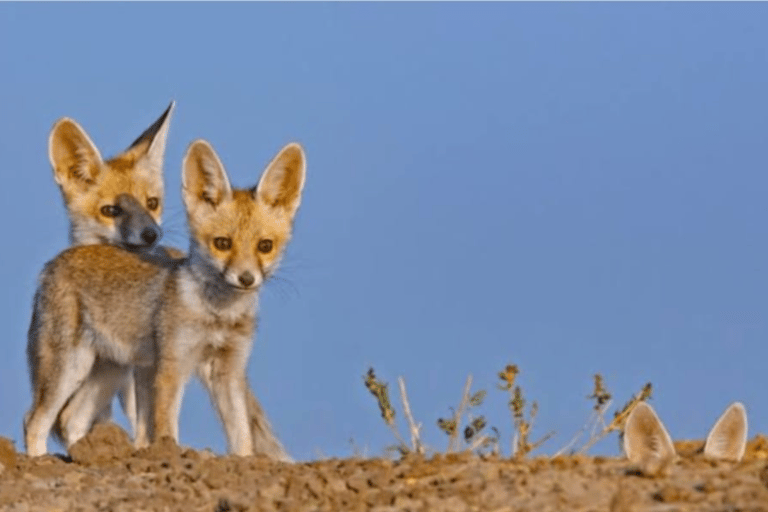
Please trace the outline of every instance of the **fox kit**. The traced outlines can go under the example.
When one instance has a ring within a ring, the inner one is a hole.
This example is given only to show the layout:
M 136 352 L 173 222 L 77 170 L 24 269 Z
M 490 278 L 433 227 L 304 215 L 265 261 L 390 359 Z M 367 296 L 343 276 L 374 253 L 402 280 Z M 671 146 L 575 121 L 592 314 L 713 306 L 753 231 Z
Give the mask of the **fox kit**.
M 669 434 L 651 406 L 644 402 L 640 402 L 629 415 L 625 426 L 623 443 L 625 453 L 630 461 L 640 472 L 649 476 L 666 475 L 677 458 L 675 447 Z M 705 456 L 712 459 L 739 461 L 744 457 L 747 438 L 747 419 L 745 407 L 739 402 L 733 402 L 720 417 L 709 432 L 703 450 Z
M 288 144 L 270 163 L 254 188 L 233 190 L 219 158 L 208 143 L 198 140 L 189 147 L 183 162 L 183 195 L 190 231 L 190 254 L 182 260 L 159 260 L 108 245 L 79 246 L 66 250 L 45 266 L 36 295 L 28 341 L 28 354 L 34 401 L 25 419 L 25 439 L 27 454 L 34 456 L 46 453 L 46 440 L 59 410 L 89 374 L 96 360 L 136 366 L 137 408 L 137 441 L 144 442 L 169 436 L 178 442 L 178 417 L 185 383 L 196 372 L 209 391 L 225 430 L 230 452 L 240 455 L 253 454 L 256 441 L 251 422 L 264 422 L 264 417 L 254 417 L 245 374 L 254 334 L 257 293 L 264 281 L 275 271 L 291 235 L 293 221 L 301 200 L 305 176 L 305 157 L 299 144 Z
M 49 154 L 56 181 L 60 186 L 70 221 L 70 236 L 73 245 L 104 243 L 119 246 L 132 251 L 164 258 L 181 258 L 184 254 L 177 249 L 156 245 L 162 234 L 159 224 L 163 208 L 163 184 L 162 167 L 170 117 L 175 105 L 173 101 L 163 114 L 124 152 L 104 162 L 98 150 L 86 133 L 74 120 L 63 118 L 54 125 L 49 140 Z M 95 421 L 107 421 L 111 416 L 111 401 L 118 387 L 121 404 L 135 434 L 135 395 L 132 375 L 127 368 L 106 360 L 97 360 L 90 375 L 67 403 L 57 418 L 53 430 L 54 436 L 68 447 L 87 433 Z M 257 399 L 249 387 L 247 393 L 249 418 L 256 452 L 285 461 L 291 460 L 275 436 Z
M 60 187 L 70 222 L 70 240 L 73 246 L 104 243 L 163 256 L 168 254 L 156 245 L 162 234 L 160 224 L 163 207 L 163 180 L 162 169 L 169 122 L 174 106 L 172 101 L 164 113 L 122 153 L 105 161 L 85 131 L 73 119 L 63 118 L 55 123 L 49 136 L 49 157 L 57 183 Z M 132 376 L 127 368 L 106 360 L 97 360 L 89 376 L 60 413 L 54 426 L 54 435 L 68 446 L 81 437 L 90 429 L 94 421 L 107 421 L 111 416 L 111 401 L 116 389 L 120 388 L 120 402 L 132 427 L 135 427 L 135 395 Z

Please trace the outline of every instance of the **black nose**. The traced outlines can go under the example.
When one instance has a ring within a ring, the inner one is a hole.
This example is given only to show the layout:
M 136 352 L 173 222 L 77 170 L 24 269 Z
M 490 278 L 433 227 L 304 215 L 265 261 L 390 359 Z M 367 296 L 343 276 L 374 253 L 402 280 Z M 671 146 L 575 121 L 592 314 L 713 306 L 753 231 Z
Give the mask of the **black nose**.
M 150 228 L 146 228 L 141 232 L 141 237 L 144 242 L 149 245 L 153 244 L 157 239 L 157 232 Z
M 253 275 L 253 274 L 248 271 L 244 271 L 238 278 L 239 282 L 244 286 L 246 287 L 250 286 L 254 283 L 255 279 Z

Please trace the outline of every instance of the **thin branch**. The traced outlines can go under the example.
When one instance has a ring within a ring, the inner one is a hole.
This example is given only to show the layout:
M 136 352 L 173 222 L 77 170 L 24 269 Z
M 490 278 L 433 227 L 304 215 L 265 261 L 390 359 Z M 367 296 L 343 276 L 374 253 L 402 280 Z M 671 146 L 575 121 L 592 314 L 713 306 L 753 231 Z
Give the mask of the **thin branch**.
M 553 455 L 552 457 L 557 457 L 562 455 L 576 444 L 577 442 L 582 436 L 593 421 L 594 413 L 593 413 L 587 423 L 578 431 L 571 440 Z
M 410 450 L 406 442 L 402 437 L 398 431 L 396 426 L 392 423 L 393 424 L 388 424 L 388 426 L 392 432 L 398 444 L 397 450 L 403 455 L 407 454 Z
M 485 446 L 495 438 L 487 435 L 482 435 L 475 439 L 472 443 L 468 448 L 469 451 L 473 451 L 481 447 Z
M 556 457 L 564 454 L 568 450 L 573 447 L 582 436 L 591 426 L 590 435 L 590 440 L 595 436 L 599 425 L 603 425 L 603 428 L 607 428 L 604 417 L 605 414 L 612 404 L 612 400 L 608 400 L 596 410 L 594 410 L 585 424 L 568 443 L 555 453 L 552 457 Z
M 539 440 L 531 445 L 529 449 L 528 448 L 528 453 L 529 453 L 537 449 L 543 444 L 554 436 L 556 432 L 554 431 L 550 431 Z
M 449 440 L 448 452 L 454 452 L 458 447 L 458 435 L 460 428 L 461 418 L 466 407 L 469 401 L 470 390 L 472 381 L 472 375 L 470 374 L 467 378 L 462 397 L 462 399 L 454 416 L 454 419 L 456 427 Z
M 416 424 L 412 415 L 406 391 L 404 378 L 399 375 L 398 380 L 401 396 L 403 406 L 404 414 L 408 423 L 411 436 L 411 443 L 413 451 L 422 455 L 424 451 L 420 438 L 420 432 L 421 424 Z
M 606 424 L 603 415 L 607 408 L 600 411 L 599 418 L 604 427 L 598 434 L 595 434 L 597 427 L 597 421 L 590 438 L 581 449 L 578 453 L 585 454 L 592 446 L 605 437 L 611 432 L 615 430 L 621 430 L 624 421 L 636 404 L 643 399 L 642 391 L 641 394 L 632 397 L 632 398 L 622 411 L 617 412 L 610 424 Z

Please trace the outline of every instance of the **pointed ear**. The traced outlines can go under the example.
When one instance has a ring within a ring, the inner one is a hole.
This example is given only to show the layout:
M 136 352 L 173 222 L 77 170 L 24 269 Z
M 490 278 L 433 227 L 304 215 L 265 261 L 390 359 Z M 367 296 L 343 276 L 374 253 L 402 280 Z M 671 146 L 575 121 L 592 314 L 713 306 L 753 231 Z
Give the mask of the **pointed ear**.
M 124 153 L 127 154 L 133 153 L 137 159 L 143 159 L 145 163 L 145 167 L 153 174 L 158 176 L 162 175 L 162 170 L 169 126 L 170 122 L 170 118 L 176 104 L 172 100 L 168 107 L 159 118 L 134 141 Z
M 306 163 L 303 148 L 297 143 L 290 143 L 283 148 L 267 167 L 253 193 L 256 199 L 273 208 L 282 208 L 290 217 L 294 216 L 301 202 L 301 196 L 305 180 L 305 173 Z
M 49 138 L 49 159 L 53 169 L 56 182 L 61 186 L 68 188 L 74 186 L 86 187 L 95 181 L 101 169 L 102 159 L 97 148 L 82 128 L 73 119 L 63 118 L 57 121 L 52 128 Z
M 184 157 L 183 164 L 182 181 L 183 199 L 188 211 L 196 210 L 199 206 L 205 206 L 214 209 L 224 201 L 232 197 L 232 192 L 230 184 L 222 163 L 209 143 L 199 138 L 191 144 Z
M 628 459 L 642 471 L 650 475 L 654 475 L 665 469 L 676 457 L 674 445 L 666 429 L 651 406 L 645 402 L 640 402 L 632 410 L 626 421 L 623 440 L 624 450 Z
M 716 459 L 727 460 L 738 462 L 743 458 L 746 449 L 747 435 L 747 417 L 744 405 L 739 402 L 733 402 L 726 410 L 717 421 L 707 436 L 704 451 L 705 456 Z

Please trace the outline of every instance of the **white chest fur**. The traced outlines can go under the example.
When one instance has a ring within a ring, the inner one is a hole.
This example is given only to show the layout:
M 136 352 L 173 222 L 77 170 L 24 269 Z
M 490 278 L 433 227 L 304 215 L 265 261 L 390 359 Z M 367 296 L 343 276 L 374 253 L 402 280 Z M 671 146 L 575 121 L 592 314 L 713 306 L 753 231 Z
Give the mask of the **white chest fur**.
M 217 308 L 204 298 L 200 285 L 186 269 L 181 269 L 178 283 L 180 295 L 180 300 L 185 320 L 180 327 L 177 337 L 177 341 L 180 351 L 188 353 L 208 349 L 218 349 L 233 343 L 250 345 L 253 329 L 256 306 L 256 293 L 244 294 L 236 300 L 230 302 L 227 307 Z

